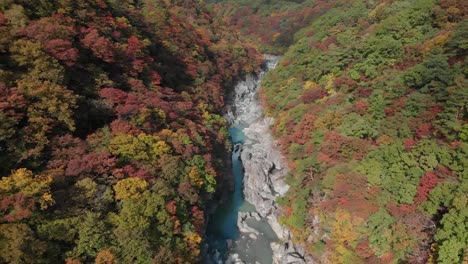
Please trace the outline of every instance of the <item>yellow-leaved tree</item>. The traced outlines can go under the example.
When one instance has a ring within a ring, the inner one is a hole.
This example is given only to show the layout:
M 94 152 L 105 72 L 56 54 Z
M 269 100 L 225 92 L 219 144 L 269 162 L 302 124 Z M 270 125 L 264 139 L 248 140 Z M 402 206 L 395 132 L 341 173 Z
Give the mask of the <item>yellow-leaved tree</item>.
M 148 184 L 144 179 L 138 178 L 128 178 L 118 181 L 115 186 L 114 184 L 115 197 L 117 200 L 126 199 L 132 199 L 140 197 L 142 193 L 146 190 Z
M 9 176 L 3 177 L 0 181 L 0 199 L 3 201 L 5 209 L 0 216 L 2 216 L 1 220 L 9 222 L 16 221 L 30 216 L 31 212 L 38 203 L 40 207 L 43 210 L 54 203 L 51 192 L 50 187 L 52 181 L 52 177 L 46 174 L 37 175 L 35 176 L 31 171 L 24 168 L 22 168 L 12 172 Z

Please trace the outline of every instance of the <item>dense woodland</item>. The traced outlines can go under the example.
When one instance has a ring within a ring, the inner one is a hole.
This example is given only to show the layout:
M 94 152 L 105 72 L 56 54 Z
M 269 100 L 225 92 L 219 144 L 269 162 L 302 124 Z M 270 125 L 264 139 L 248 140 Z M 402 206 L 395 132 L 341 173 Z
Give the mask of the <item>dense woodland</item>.
M 462 0 L 365 0 L 350 1 L 256 1 L 242 1 L 218 6 L 233 16 L 226 20 L 253 38 L 261 37 L 263 50 L 287 50 L 279 66 L 264 77 L 262 98 L 268 113 L 276 119 L 273 130 L 283 151 L 288 158 L 291 171 L 289 177 L 290 191 L 279 201 L 283 206 L 284 217 L 280 221 L 292 230 L 295 241 L 305 246 L 309 254 L 331 263 L 468 263 L 468 129 L 467 118 L 468 90 L 467 68 L 468 37 L 467 2 Z M 301 17 L 311 7 L 323 12 L 310 20 Z M 283 34 L 294 35 L 292 47 L 286 48 L 280 40 Z M 270 25 L 268 29 L 257 24 L 258 19 Z
M 199 258 L 206 204 L 215 193 L 229 147 L 229 137 L 224 119 L 220 116 L 225 92 L 237 78 L 259 67 L 260 57 L 254 48 L 241 44 L 237 37 L 199 1 L 127 0 L 58 0 L 1 0 L 0 8 L 0 263 L 193 263 Z
M 3 0 L 0 8 L 0 263 L 193 263 L 198 260 L 205 221 L 206 203 L 217 196 L 230 143 L 225 121 L 221 116 L 224 95 L 239 77 L 258 68 L 261 60 L 256 48 L 245 43 L 257 43 L 261 51 L 284 55 L 280 65 L 266 75 L 262 85 L 262 99 L 268 114 L 277 120 L 272 128 L 291 170 L 288 181 L 292 188 L 279 200 L 284 214 L 280 221 L 292 231 L 294 240 L 318 260 L 327 263 L 468 263 L 468 76 L 468 4 L 462 0 L 253 0 L 213 1 L 215 5 L 193 0 Z
M 259 46 L 261 53 L 281 54 L 285 52 L 289 46 L 294 43 L 294 35 L 297 31 L 306 26 L 340 1 L 336 0 L 310 0 L 306 1 L 300 0 L 242 0 L 228 1 L 212 0 L 216 13 L 220 15 L 224 21 L 240 32 L 243 37 Z

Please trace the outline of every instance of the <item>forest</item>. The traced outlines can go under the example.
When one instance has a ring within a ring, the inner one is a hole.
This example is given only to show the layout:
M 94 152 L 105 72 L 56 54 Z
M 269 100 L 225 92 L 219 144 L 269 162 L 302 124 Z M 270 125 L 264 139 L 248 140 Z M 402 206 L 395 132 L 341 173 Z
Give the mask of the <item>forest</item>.
M 283 211 L 281 222 L 291 230 L 295 241 L 306 247 L 308 253 L 325 263 L 466 263 L 468 259 L 468 131 L 467 116 L 468 93 L 467 64 L 468 44 L 467 1 L 450 0 L 308 1 L 239 1 L 215 4 L 229 16 L 224 19 L 252 39 L 257 38 L 263 52 L 285 53 L 280 65 L 266 76 L 262 84 L 262 99 L 268 115 L 275 118 L 273 129 L 283 153 L 287 156 L 291 171 L 287 182 L 291 187 L 286 196 L 278 199 Z
M 227 23 L 240 32 L 242 37 L 254 43 L 262 53 L 273 54 L 283 54 L 294 42 L 294 36 L 297 31 L 308 25 L 322 14 L 341 1 L 335 0 L 278 0 L 274 1 L 262 0 L 238 0 L 232 1 L 212 0 L 215 12 Z
M 267 116 L 275 118 L 272 131 L 289 164 L 288 193 L 277 199 L 282 211 L 280 222 L 291 231 L 293 240 L 320 263 L 436 263 L 451 264 L 468 262 L 468 2 L 462 0 L 251 0 L 1 0 L 0 8 L 0 263 L 198 263 L 200 258 L 208 204 L 222 195 L 227 159 L 231 146 L 227 125 L 222 112 L 225 96 L 239 79 L 258 70 L 262 62 L 261 52 L 283 55 L 277 68 L 267 73 L 262 83 L 261 98 Z
M 225 162 L 225 152 L 230 148 L 226 122 L 221 116 L 224 94 L 239 77 L 258 68 L 261 59 L 255 48 L 247 45 L 205 6 L 197 1 L 129 0 L 26 0 L 2 0 L 0 7 L 0 263 L 192 263 L 198 261 L 205 220 L 206 203 L 217 196 Z

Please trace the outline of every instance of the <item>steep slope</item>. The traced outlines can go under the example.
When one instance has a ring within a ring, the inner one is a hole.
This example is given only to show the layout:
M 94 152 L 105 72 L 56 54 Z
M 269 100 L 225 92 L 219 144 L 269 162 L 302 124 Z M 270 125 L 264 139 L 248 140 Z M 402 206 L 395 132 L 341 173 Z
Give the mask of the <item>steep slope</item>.
M 341 1 L 335 0 L 278 0 L 274 1 L 266 0 L 236 0 L 232 1 L 220 0 L 213 0 L 216 13 L 222 17 L 229 24 L 234 28 L 238 29 L 243 37 L 258 45 L 260 49 L 263 53 L 278 54 L 284 53 L 288 47 L 294 43 L 294 35 L 297 31 L 311 23 L 316 18 Z
M 220 115 L 225 91 L 239 76 L 258 68 L 260 60 L 256 50 L 243 44 L 198 1 L 103 1 L 99 0 L 55 1 L 6 1 L 0 3 L 0 187 L 0 263 L 92 263 L 184 263 L 197 261 L 204 222 L 205 203 L 214 195 L 224 165 L 225 151 L 230 146 L 225 121 Z
M 291 173 L 287 182 L 291 187 L 285 197 L 277 202 L 283 205 L 283 222 L 292 232 L 294 241 L 306 246 L 308 252 L 319 261 L 335 263 L 391 263 L 405 261 L 412 263 L 461 263 L 468 259 L 468 211 L 466 195 L 468 188 L 467 170 L 468 138 L 467 112 L 468 92 L 468 68 L 466 63 L 468 22 L 466 18 L 468 7 L 464 1 L 349 1 L 331 9 L 295 35 L 296 43 L 289 48 L 277 69 L 268 73 L 263 82 L 263 98 L 268 114 L 276 119 L 273 130 L 290 162 Z

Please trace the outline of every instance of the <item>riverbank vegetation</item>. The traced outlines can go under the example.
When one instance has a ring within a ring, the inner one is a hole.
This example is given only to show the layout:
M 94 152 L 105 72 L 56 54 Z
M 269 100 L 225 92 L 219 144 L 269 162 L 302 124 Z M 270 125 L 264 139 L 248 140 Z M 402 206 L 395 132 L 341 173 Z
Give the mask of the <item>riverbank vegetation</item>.
M 292 232 L 296 242 L 306 247 L 307 252 L 316 258 L 334 263 L 460 263 L 468 261 L 468 209 L 467 205 L 468 179 L 468 134 L 467 113 L 468 91 L 467 42 L 468 36 L 467 3 L 458 0 L 378 1 L 327 1 L 326 10 L 309 20 L 303 18 L 298 25 L 293 20 L 299 18 L 283 14 L 300 14 L 309 6 L 320 5 L 320 1 L 235 1 L 227 6 L 231 22 L 253 38 L 258 38 L 265 47 L 278 45 L 287 51 L 278 67 L 266 75 L 262 85 L 263 99 L 268 114 L 276 119 L 273 129 L 284 154 L 288 157 L 291 170 L 289 177 L 290 191 L 277 201 L 283 206 L 284 215 L 281 220 Z M 280 41 L 283 33 L 293 45 Z
M 468 5 L 462 0 L 296 0 L 206 1 L 218 3 L 207 5 L 202 1 L 128 0 L 26 1 L 5 0 L 0 3 L 0 199 L 0 263 L 192 263 L 198 261 L 205 217 L 205 205 L 218 191 L 229 143 L 227 128 L 221 113 L 225 91 L 241 76 L 258 68 L 261 60 L 256 49 L 244 43 L 258 42 L 260 51 L 285 55 L 278 67 L 264 76 L 261 98 L 268 114 L 276 119 L 272 128 L 291 170 L 287 183 L 291 186 L 286 196 L 278 199 L 283 211 L 281 222 L 291 230 L 294 241 L 319 261 L 335 263 L 463 263 L 468 261 L 468 163 L 468 131 L 467 116 L 468 88 L 466 56 L 468 52 Z
M 239 77 L 258 68 L 260 61 L 256 50 L 240 42 L 237 35 L 230 30 L 198 1 L 86 1 L 12 1 L 8 0 L 0 2 L 0 177 L 0 263 L 192 263 L 198 260 L 204 223 L 205 204 L 214 194 L 225 163 L 225 153 L 229 140 L 225 122 L 221 115 L 225 90 Z

